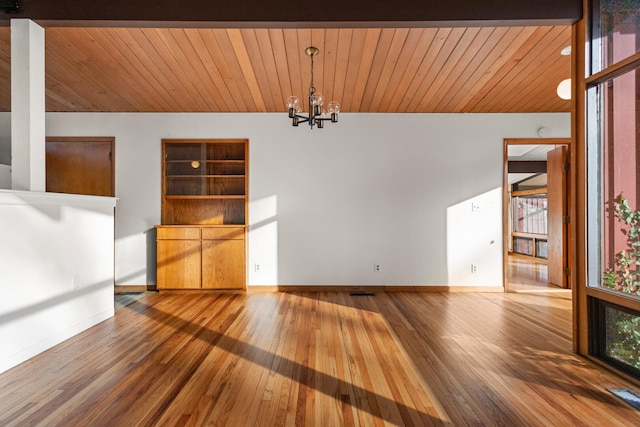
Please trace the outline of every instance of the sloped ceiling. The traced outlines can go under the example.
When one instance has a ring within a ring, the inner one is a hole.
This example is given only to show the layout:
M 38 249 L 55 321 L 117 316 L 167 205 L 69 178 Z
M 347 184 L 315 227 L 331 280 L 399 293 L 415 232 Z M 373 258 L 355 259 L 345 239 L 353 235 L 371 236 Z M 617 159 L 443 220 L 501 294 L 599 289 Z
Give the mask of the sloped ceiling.
M 561 56 L 560 51 L 571 43 L 570 26 L 523 26 L 515 27 L 419 28 L 165 28 L 45 27 L 46 63 L 46 111 L 168 112 L 284 112 L 288 95 L 306 96 L 310 78 L 310 62 L 303 49 L 312 44 L 321 50 L 315 61 L 314 84 L 326 99 L 340 102 L 343 112 L 427 113 L 440 112 L 569 112 L 571 103 L 557 97 L 556 88 L 560 81 L 570 77 L 570 56 Z M 0 111 L 10 111 L 10 27 L 0 27 Z

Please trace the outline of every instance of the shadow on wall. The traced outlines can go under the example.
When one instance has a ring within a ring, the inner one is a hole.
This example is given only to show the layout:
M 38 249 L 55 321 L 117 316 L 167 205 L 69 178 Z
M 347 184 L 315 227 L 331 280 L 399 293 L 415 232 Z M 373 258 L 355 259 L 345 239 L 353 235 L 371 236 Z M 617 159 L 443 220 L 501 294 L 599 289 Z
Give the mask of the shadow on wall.
M 0 164 L 0 189 L 11 189 L 11 169 L 10 165 L 8 165 Z
M 63 340 L 113 315 L 114 249 L 113 240 L 115 199 L 51 193 L 2 191 L 0 195 L 0 232 L 4 244 L 0 245 L 0 288 L 3 296 L 0 300 L 0 342 L 8 344 L 0 346 L 0 370 L 5 370 L 57 344 Z
M 157 232 L 155 228 L 151 228 L 144 232 L 146 236 L 146 275 L 147 277 L 146 284 L 154 286 L 157 284 L 157 243 L 156 239 L 157 235 Z
M 25 305 L 0 312 L 0 341 L 4 344 L 0 349 L 0 373 L 5 371 L 77 334 L 82 331 L 114 315 L 113 294 L 113 279 L 108 279 L 93 284 L 83 285 L 76 289 L 63 292 L 41 300 L 34 300 Z
M 116 286 L 142 286 L 140 285 L 155 286 L 157 283 L 157 244 L 156 240 L 157 234 L 155 227 L 137 233 L 122 237 L 115 238 L 116 256 Z
M 0 312 L 0 326 L 8 324 L 36 314 L 44 312 L 58 306 L 64 305 L 70 301 L 91 295 L 98 291 L 106 290 L 109 294 L 113 294 L 113 279 L 108 279 L 103 281 L 92 284 L 82 286 L 77 289 L 67 291 L 31 304 L 30 305 L 17 308 L 4 312 Z
M 447 220 L 447 284 L 451 286 L 502 286 L 502 188 L 498 187 L 485 193 L 477 195 L 447 208 L 446 216 Z M 281 284 L 279 274 L 281 261 L 279 255 L 278 196 L 274 194 L 250 201 L 249 211 L 250 215 L 246 266 L 249 286 L 276 286 Z M 154 286 L 157 282 L 157 246 L 155 229 L 145 231 L 146 241 L 146 264 L 147 284 Z

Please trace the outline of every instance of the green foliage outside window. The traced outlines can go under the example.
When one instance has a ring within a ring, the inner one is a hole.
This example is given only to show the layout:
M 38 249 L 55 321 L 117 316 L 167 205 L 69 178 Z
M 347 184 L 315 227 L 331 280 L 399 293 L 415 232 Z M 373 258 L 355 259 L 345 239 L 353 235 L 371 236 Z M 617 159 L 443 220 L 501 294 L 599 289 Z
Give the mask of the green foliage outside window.
M 601 24 L 604 31 L 603 32 L 607 33 L 618 26 L 630 16 L 637 15 L 640 8 L 640 2 L 637 0 L 601 0 L 600 5 L 600 12 Z M 637 16 L 635 22 L 631 22 L 637 24 L 638 19 Z
M 606 317 L 605 321 L 606 327 L 606 347 L 605 352 L 607 356 L 620 361 L 635 368 L 640 370 L 640 352 L 637 345 L 640 341 L 640 317 L 621 311 L 609 307 L 606 312 Z
M 615 217 L 627 226 L 620 230 L 627 238 L 628 249 L 617 252 L 615 256 L 615 262 L 614 267 L 605 271 L 603 275 L 603 285 L 609 288 L 629 294 L 633 295 L 640 296 L 640 211 L 632 209 L 627 201 L 621 193 L 614 201 Z
M 603 285 L 614 290 L 633 295 L 640 296 L 640 211 L 631 208 L 626 198 L 621 193 L 614 201 L 614 214 L 617 220 L 623 224 L 621 231 L 627 238 L 627 249 L 618 252 L 615 256 L 614 266 L 603 273 Z M 640 369 L 640 350 L 638 346 L 640 339 L 640 317 L 608 307 L 605 320 L 606 330 L 606 347 L 605 351 L 607 356 L 620 361 L 636 369 Z

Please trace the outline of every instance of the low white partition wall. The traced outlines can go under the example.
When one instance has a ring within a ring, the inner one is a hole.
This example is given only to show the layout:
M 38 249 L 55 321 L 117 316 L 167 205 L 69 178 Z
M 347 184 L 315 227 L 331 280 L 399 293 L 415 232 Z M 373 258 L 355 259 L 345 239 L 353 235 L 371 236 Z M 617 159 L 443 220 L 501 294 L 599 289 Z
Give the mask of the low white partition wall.
M 0 344 L 0 372 L 5 371 L 86 329 L 114 315 L 114 222 L 115 198 L 62 194 L 0 190 Z

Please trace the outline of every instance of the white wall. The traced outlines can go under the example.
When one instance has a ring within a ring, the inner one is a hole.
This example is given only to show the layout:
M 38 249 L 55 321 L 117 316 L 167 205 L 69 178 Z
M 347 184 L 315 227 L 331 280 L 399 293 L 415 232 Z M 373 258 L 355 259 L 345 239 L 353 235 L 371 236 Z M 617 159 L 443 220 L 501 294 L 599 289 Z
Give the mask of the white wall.
M 113 285 L 114 279 L 114 198 L 0 190 L 0 273 L 0 373 L 113 315 L 114 311 Z
M 116 194 L 119 199 L 116 217 L 116 283 L 120 285 L 141 285 L 155 282 L 153 225 L 160 223 L 161 159 L 161 138 L 246 138 L 250 139 L 250 230 L 247 270 L 249 285 L 447 285 L 502 286 L 501 194 L 504 138 L 537 137 L 537 128 L 546 127 L 550 138 L 570 136 L 570 114 L 341 114 L 339 124 L 328 124 L 325 129 L 292 128 L 286 114 L 94 113 L 47 113 L 47 136 L 116 136 Z M 374 272 L 373 264 L 381 264 L 381 272 Z M 477 264 L 477 272 L 471 274 L 471 264 Z M 480 210 L 472 211 L 472 203 L 476 203 Z

